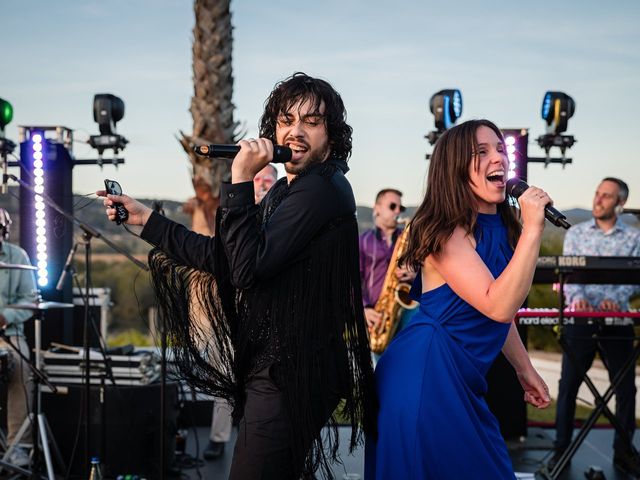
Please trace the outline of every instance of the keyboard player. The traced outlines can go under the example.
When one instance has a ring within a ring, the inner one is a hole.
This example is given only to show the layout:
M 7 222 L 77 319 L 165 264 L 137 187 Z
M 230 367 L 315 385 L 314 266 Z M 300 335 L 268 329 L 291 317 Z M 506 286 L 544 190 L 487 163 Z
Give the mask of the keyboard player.
M 548 466 L 551 470 L 571 441 L 573 430 L 577 394 L 584 374 L 592 364 L 596 351 L 599 351 L 611 380 L 633 354 L 633 326 L 608 326 L 594 321 L 592 325 L 580 324 L 564 326 L 563 334 L 570 350 L 575 356 L 578 366 L 571 362 L 564 351 L 562 361 L 562 369 L 557 403 L 555 452 Z M 592 210 L 592 219 L 574 226 L 565 234 L 563 255 L 614 256 L 640 257 L 640 230 L 627 225 L 618 219 L 629 193 L 627 184 L 618 178 L 608 177 L 600 182 L 594 196 Z M 565 289 L 566 304 L 572 309 L 579 311 L 611 311 L 628 310 L 630 297 L 640 292 L 640 285 L 590 285 L 566 284 Z M 636 393 L 634 368 L 630 368 L 616 390 L 616 416 L 632 440 L 635 428 L 635 399 Z M 616 431 L 614 438 L 614 466 L 636 478 L 640 478 L 640 457 Z

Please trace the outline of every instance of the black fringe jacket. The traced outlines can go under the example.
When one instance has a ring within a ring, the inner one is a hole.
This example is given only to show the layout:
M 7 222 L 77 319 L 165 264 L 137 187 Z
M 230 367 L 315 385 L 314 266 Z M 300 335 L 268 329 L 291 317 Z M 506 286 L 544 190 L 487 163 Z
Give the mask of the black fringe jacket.
M 327 477 L 332 478 L 328 462 L 337 460 L 338 440 L 335 413 L 329 422 L 328 435 L 321 437 L 314 426 L 318 424 L 310 405 L 327 405 L 335 391 L 343 399 L 336 413 L 349 422 L 352 428 L 350 450 L 362 443 L 362 432 L 375 435 L 376 397 L 367 336 L 363 314 L 359 274 L 357 226 L 353 193 L 344 175 L 348 169 L 345 161 L 332 159 L 302 172 L 289 185 L 284 178 L 277 182 L 259 206 L 253 204 L 253 186 L 252 182 L 222 185 L 215 238 L 196 234 L 156 214 L 152 214 L 141 235 L 157 247 L 150 254 L 150 265 L 161 312 L 167 323 L 181 373 L 196 386 L 214 395 L 229 399 L 234 407 L 234 418 L 241 418 L 244 405 L 244 386 L 251 375 L 269 366 L 275 381 L 283 393 L 291 420 L 293 461 L 304 464 L 305 478 L 311 478 L 318 469 Z M 204 314 L 208 320 L 205 325 L 198 321 Z

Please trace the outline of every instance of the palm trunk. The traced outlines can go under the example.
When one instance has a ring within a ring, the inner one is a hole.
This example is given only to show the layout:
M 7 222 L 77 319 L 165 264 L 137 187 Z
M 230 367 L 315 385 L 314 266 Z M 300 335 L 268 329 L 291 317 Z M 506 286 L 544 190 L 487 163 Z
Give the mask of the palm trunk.
M 214 234 L 215 212 L 219 204 L 219 192 L 221 182 L 230 175 L 230 161 L 222 159 L 209 159 L 195 155 L 192 148 L 196 145 L 218 143 L 235 143 L 240 136 L 238 132 L 239 123 L 234 121 L 233 116 L 234 106 L 232 102 L 233 85 L 232 66 L 232 32 L 230 8 L 230 0 L 195 0 L 194 4 L 195 20 L 193 46 L 192 50 L 193 60 L 194 92 L 191 102 L 190 111 L 193 118 L 193 131 L 190 136 L 182 132 L 179 140 L 190 159 L 195 196 L 186 203 L 185 210 L 192 214 L 192 229 L 197 232 L 210 235 Z

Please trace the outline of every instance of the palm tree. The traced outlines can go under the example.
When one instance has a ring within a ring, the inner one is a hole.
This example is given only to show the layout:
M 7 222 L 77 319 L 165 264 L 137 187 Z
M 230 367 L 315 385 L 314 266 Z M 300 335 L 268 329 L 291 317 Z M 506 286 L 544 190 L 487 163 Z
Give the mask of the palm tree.
M 213 235 L 215 221 L 215 213 L 219 203 L 219 191 L 222 180 L 229 175 L 231 162 L 218 159 L 209 159 L 195 155 L 193 148 L 197 144 L 234 143 L 243 136 L 239 131 L 239 122 L 234 121 L 232 61 L 232 31 L 230 7 L 230 0 L 195 0 L 194 4 L 195 20 L 193 46 L 192 50 L 193 58 L 194 94 L 191 101 L 190 111 L 193 118 L 193 131 L 190 136 L 182 132 L 179 140 L 190 159 L 195 196 L 185 204 L 185 210 L 192 215 L 192 229 L 199 233 Z

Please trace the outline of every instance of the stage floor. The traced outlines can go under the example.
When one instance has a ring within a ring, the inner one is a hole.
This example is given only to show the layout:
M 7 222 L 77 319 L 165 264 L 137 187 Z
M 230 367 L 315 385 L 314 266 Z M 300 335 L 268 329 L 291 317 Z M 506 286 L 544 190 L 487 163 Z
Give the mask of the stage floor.
M 571 463 L 559 478 L 561 480 L 585 479 L 584 472 L 592 465 L 599 466 L 603 471 L 607 480 L 627 480 L 629 477 L 612 466 L 612 445 L 614 429 L 594 429 L 589 434 L 573 458 Z M 556 432 L 552 429 L 530 428 L 528 437 L 521 442 L 512 442 L 508 444 L 516 472 L 531 473 L 537 472 L 551 455 L 552 442 Z M 200 478 L 196 468 L 183 469 L 183 478 L 196 479 L 201 478 L 223 480 L 228 477 L 236 431 L 235 428 L 231 441 L 227 446 L 223 457 L 215 461 L 202 461 L 200 469 Z M 341 449 L 344 466 L 336 465 L 333 470 L 337 480 L 342 480 L 346 473 L 359 474 L 363 480 L 363 449 L 357 450 L 353 456 L 348 455 L 346 447 L 350 431 L 349 427 L 342 427 L 340 431 L 341 439 Z M 200 458 L 202 458 L 201 452 L 208 442 L 209 428 L 199 427 L 196 430 L 199 442 Z M 187 441 L 186 452 L 196 458 L 196 441 L 194 429 L 190 429 Z M 635 446 L 640 449 L 640 442 L 636 434 Z M 543 478 L 539 474 L 534 478 Z

